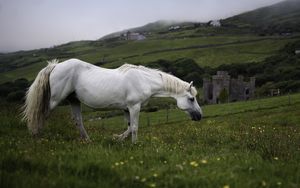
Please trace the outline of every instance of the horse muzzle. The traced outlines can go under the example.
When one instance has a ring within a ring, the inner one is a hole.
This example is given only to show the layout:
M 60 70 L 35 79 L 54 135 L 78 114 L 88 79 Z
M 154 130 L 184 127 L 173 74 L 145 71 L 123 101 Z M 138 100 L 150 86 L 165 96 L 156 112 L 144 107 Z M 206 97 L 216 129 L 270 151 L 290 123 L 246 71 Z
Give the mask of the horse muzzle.
M 193 121 L 200 121 L 202 118 L 202 114 L 200 112 L 196 111 L 188 111 L 190 116 Z

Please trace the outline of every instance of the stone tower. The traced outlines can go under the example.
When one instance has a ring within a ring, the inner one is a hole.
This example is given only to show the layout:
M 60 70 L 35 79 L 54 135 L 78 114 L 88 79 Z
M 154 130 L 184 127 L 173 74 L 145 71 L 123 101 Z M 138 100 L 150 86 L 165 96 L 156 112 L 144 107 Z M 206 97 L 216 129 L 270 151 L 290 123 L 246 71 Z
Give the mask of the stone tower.
M 256 78 L 254 77 L 250 77 L 250 81 L 249 88 L 250 90 L 249 94 L 250 98 L 254 98 L 255 96 L 255 84 Z
M 206 102 L 210 104 L 214 103 L 212 102 L 213 100 L 213 85 L 210 79 L 208 78 L 204 78 L 203 81 L 203 91 L 205 103 Z
M 212 77 L 213 93 L 213 98 L 212 103 L 217 103 L 221 102 L 219 101 L 220 93 L 224 90 L 226 90 L 227 93 L 229 93 L 230 85 L 230 77 L 226 71 L 217 71 L 217 75 L 215 75 Z
M 212 80 L 208 79 L 203 79 L 203 83 L 204 101 L 205 102 L 209 104 L 213 104 L 220 103 L 220 99 L 221 95 L 222 92 L 225 92 L 227 97 L 228 97 L 227 101 L 234 101 L 247 100 L 255 97 L 255 77 L 251 77 L 249 82 L 245 82 L 243 76 L 238 76 L 238 78 L 237 79 L 231 78 L 227 71 L 218 71 L 216 75 L 212 76 Z M 223 97 L 224 97 L 224 93 L 223 93 Z

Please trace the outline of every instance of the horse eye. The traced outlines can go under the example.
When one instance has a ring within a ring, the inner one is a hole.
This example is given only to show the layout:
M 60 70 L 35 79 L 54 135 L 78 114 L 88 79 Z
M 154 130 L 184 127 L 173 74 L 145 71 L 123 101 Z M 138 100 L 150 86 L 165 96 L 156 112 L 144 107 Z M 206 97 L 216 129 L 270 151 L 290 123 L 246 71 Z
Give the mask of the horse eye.
M 192 102 L 194 102 L 195 98 L 193 97 L 188 99 Z

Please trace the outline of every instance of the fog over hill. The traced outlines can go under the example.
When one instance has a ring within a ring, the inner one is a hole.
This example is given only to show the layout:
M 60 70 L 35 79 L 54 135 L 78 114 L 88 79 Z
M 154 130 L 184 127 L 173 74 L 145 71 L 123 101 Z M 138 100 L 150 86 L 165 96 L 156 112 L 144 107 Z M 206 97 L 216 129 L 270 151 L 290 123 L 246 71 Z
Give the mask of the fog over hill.
M 139 26 L 162 19 L 167 20 L 190 21 L 205 22 L 214 19 L 221 19 L 260 7 L 276 3 L 282 0 L 238 0 L 188 0 L 184 1 L 178 0 L 170 0 L 134 1 L 126 0 L 100 1 L 92 0 L 88 2 L 79 0 L 63 0 L 40 1 L 34 0 L 26 1 L 0 1 L 0 23 L 1 27 L 0 34 L 0 52 L 9 52 L 19 50 L 27 50 L 48 47 L 72 41 L 85 40 L 96 40 L 107 34 L 118 31 Z

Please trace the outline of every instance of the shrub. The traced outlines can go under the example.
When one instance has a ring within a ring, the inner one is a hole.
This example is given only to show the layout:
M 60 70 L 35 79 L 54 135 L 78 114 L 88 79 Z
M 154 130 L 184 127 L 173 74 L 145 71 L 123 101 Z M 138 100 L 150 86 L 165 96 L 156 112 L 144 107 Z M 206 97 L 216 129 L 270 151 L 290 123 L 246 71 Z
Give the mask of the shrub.
M 224 88 L 220 93 L 219 98 L 220 103 L 224 103 L 228 102 L 229 95 L 228 91 Z
M 19 90 L 14 92 L 9 93 L 6 99 L 7 99 L 7 101 L 11 102 L 15 102 L 24 100 L 25 92 L 26 91 Z

